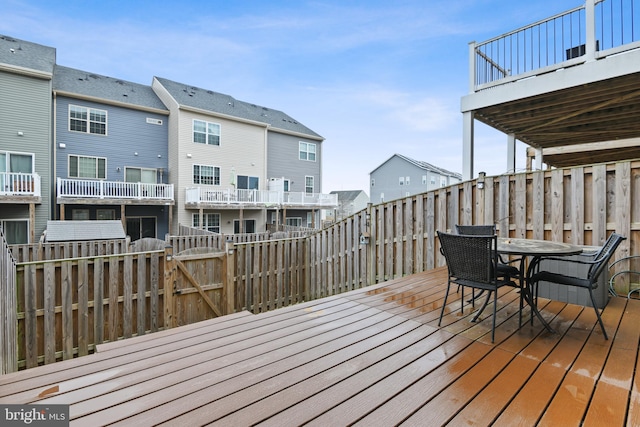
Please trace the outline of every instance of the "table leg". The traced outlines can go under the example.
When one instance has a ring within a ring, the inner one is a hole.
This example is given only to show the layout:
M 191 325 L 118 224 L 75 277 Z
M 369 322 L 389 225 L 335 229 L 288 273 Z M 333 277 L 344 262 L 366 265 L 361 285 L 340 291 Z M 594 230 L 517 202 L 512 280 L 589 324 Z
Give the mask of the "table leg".
M 522 319 L 523 299 L 530 306 L 531 312 L 531 322 L 533 325 L 533 316 L 535 315 L 549 332 L 553 333 L 555 332 L 542 316 L 537 307 L 537 300 L 530 285 L 529 279 L 531 274 L 532 267 L 538 264 L 540 257 L 534 257 L 530 265 L 526 270 L 526 275 L 525 272 L 525 261 L 523 256 L 520 267 L 521 281 L 521 298 L 520 303 L 519 326 L 522 327 Z

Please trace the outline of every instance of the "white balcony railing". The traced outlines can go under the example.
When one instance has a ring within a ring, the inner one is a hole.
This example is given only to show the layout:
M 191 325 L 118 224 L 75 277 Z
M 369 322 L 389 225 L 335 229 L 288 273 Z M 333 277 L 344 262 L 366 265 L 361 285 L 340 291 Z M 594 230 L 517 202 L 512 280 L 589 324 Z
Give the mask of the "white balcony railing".
M 173 184 L 158 184 L 91 180 L 69 179 L 57 178 L 57 198 L 84 198 L 107 199 L 139 199 L 162 200 L 174 200 Z
M 0 196 L 26 196 L 41 197 L 41 179 L 39 175 L 35 173 L 30 174 L 26 173 L 0 172 Z
M 198 204 L 202 203 L 214 205 L 261 206 L 269 207 L 282 205 L 289 206 L 312 207 L 338 207 L 338 200 L 336 194 L 309 193 L 301 192 L 284 192 L 273 190 L 218 189 L 214 189 L 203 187 L 191 187 L 186 189 L 185 200 L 186 204 Z

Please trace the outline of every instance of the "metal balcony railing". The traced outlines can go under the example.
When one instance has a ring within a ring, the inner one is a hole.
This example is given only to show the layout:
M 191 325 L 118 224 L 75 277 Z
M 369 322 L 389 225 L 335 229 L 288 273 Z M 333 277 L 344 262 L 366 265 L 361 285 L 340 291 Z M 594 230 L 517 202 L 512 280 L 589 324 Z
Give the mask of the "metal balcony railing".
M 0 196 L 28 196 L 41 197 L 41 179 L 39 175 L 35 173 L 30 174 L 28 173 L 0 172 Z
M 173 184 L 158 184 L 111 181 L 69 179 L 57 178 L 57 194 L 58 198 L 77 198 L 116 199 L 140 199 L 163 200 L 174 200 Z
M 202 203 L 214 205 L 261 206 L 267 207 L 271 206 L 275 207 L 281 205 L 307 207 L 334 207 L 338 205 L 337 195 L 331 194 L 296 192 L 284 192 L 273 190 L 220 189 L 214 189 L 203 187 L 191 187 L 186 189 L 185 198 L 185 203 L 190 204 L 198 204 Z
M 470 43 L 470 86 L 472 91 L 550 71 L 600 57 L 640 47 L 640 0 L 586 0 L 585 5 L 570 10 L 480 43 Z

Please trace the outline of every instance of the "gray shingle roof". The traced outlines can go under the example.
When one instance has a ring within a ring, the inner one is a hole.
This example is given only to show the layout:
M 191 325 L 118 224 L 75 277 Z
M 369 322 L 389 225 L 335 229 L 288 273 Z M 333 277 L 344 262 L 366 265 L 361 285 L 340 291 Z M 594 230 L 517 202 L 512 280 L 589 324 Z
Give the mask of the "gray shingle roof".
M 88 221 L 47 221 L 46 238 L 46 242 L 63 241 L 107 240 L 122 239 L 126 237 L 121 221 L 117 220 L 92 220 Z
M 351 201 L 355 200 L 360 194 L 364 193 L 364 191 L 362 190 L 337 190 L 335 191 L 331 191 L 330 194 L 336 194 L 338 197 L 338 201 L 339 203 Z
M 53 85 L 53 90 L 81 96 L 86 96 L 96 98 L 107 101 L 113 101 L 140 107 L 146 107 L 158 110 L 168 111 L 166 107 L 157 96 L 151 87 L 118 79 L 67 67 L 56 65 L 54 70 Z
M 154 77 L 180 105 L 226 115 L 243 119 L 250 120 L 270 125 L 272 130 L 280 130 L 294 132 L 307 135 L 316 139 L 323 139 L 320 135 L 281 111 L 237 100 L 231 96 L 158 77 Z
M 0 64 L 7 64 L 32 70 L 36 70 L 41 72 L 52 73 L 56 60 L 56 49 L 3 35 L 0 35 Z
M 449 176 L 457 178 L 462 180 L 462 176 L 460 173 L 452 172 L 442 168 L 438 167 L 426 162 L 422 161 L 415 160 L 397 153 L 382 163 L 371 172 L 372 173 L 390 160 L 395 156 L 415 165 L 420 168 L 425 170 L 435 172 L 441 175 Z

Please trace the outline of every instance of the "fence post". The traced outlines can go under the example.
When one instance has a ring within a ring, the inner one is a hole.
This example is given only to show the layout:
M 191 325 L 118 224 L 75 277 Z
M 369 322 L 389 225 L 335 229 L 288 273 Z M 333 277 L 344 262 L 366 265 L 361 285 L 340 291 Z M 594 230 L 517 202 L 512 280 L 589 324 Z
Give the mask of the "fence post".
M 377 219 L 372 215 L 373 209 L 372 203 L 368 203 L 365 215 L 365 227 L 369 234 L 369 243 L 366 248 L 367 267 L 367 281 L 366 286 L 376 284 L 376 252 L 378 237 L 378 230 L 375 226 Z
M 224 264 L 223 266 L 224 270 L 222 299 L 223 309 L 223 314 L 231 314 L 235 312 L 235 288 L 234 284 L 235 278 L 234 272 L 235 262 L 235 253 L 233 241 L 228 237 L 225 244 L 225 250 L 226 254 L 224 258 Z
M 174 300 L 173 296 L 175 276 L 174 277 L 175 264 L 173 257 L 173 246 L 166 246 L 164 250 L 164 318 L 164 324 L 165 330 L 174 327 Z

